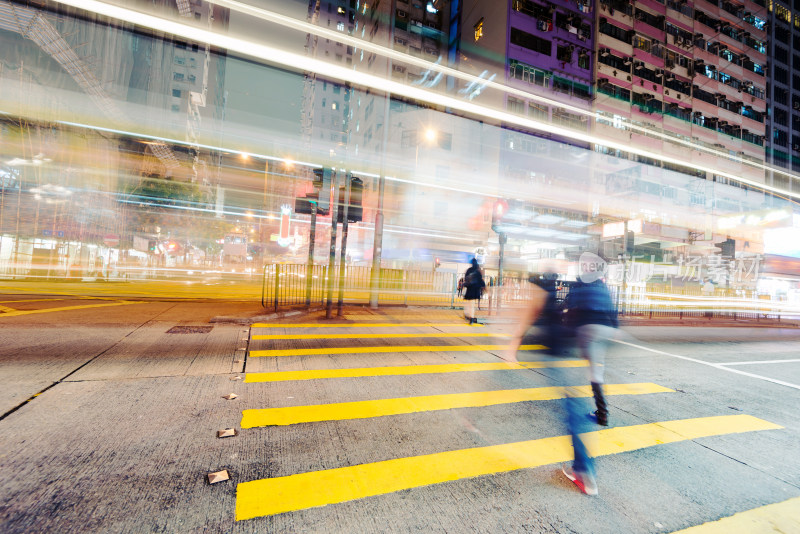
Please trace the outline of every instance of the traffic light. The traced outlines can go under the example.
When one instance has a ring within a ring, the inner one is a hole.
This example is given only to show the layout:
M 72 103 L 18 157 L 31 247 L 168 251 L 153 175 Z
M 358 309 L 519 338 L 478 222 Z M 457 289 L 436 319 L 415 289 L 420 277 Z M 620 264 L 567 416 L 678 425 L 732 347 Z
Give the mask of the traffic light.
M 434 259 L 434 269 L 438 269 L 440 267 L 441 263 L 439 256 Z
M 317 207 L 321 212 L 328 213 L 330 202 L 331 168 L 325 167 L 324 168 L 314 169 L 315 178 L 313 183 L 315 191 L 318 195 L 317 200 Z
M 316 203 L 317 198 L 316 195 L 310 194 L 305 197 L 296 197 L 295 202 L 294 212 L 298 214 L 311 214 L 313 209 L 313 203 Z
M 350 202 L 348 208 L 347 218 L 349 222 L 361 222 L 363 219 L 363 211 L 362 202 L 364 185 L 362 180 L 356 177 L 350 177 L 350 184 L 351 188 L 350 197 Z M 342 203 L 338 212 L 338 222 L 343 224 L 344 211 L 343 207 L 344 197 L 344 188 L 340 188 L 339 197 Z
M 492 210 L 492 229 L 496 232 L 500 233 L 498 229 L 504 218 L 508 210 L 508 202 L 502 199 L 497 199 L 494 203 Z
M 734 258 L 735 256 L 735 239 L 728 238 L 724 241 L 719 243 L 715 243 L 715 247 L 719 248 L 721 256 L 725 257 Z

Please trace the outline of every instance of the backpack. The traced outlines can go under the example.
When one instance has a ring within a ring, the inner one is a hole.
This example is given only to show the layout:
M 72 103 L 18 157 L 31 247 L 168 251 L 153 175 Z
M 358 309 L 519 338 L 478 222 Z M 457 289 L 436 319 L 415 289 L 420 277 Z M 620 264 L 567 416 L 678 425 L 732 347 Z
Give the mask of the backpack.
M 472 271 L 467 273 L 464 280 L 464 286 L 476 286 L 480 285 L 480 276 L 477 270 Z

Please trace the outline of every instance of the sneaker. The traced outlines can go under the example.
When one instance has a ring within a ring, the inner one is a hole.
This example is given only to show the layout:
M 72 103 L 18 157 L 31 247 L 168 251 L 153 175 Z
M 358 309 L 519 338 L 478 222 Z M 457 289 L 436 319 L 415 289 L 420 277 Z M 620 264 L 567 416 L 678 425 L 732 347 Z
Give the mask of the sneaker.
M 608 426 L 608 420 L 607 416 L 602 418 L 598 416 L 597 410 L 588 414 L 588 417 L 601 426 Z
M 598 491 L 596 482 L 593 476 L 581 473 L 577 473 L 570 467 L 566 467 L 562 466 L 562 471 L 567 478 L 571 481 L 584 493 L 588 495 L 597 495 Z

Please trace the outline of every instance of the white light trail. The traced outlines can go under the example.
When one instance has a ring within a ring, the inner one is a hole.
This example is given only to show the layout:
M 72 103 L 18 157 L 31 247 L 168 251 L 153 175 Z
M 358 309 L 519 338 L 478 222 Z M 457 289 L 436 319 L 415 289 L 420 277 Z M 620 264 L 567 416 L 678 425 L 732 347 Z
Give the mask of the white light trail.
M 479 116 L 533 130 L 548 132 L 555 135 L 587 143 L 599 145 L 648 158 L 681 166 L 686 165 L 686 161 L 600 138 L 513 114 L 416 87 L 409 86 L 373 75 L 359 72 L 305 56 L 288 52 L 269 46 L 225 35 L 147 14 L 93 0 L 55 0 L 59 3 L 151 29 L 206 43 L 289 69 L 314 72 L 320 75 L 389 93 L 395 94 L 437 106 L 458 110 L 470 115 Z M 703 165 L 692 165 L 695 169 L 727 178 L 731 180 L 786 197 L 800 200 L 800 192 L 795 193 L 734 175 L 728 172 Z M 755 165 L 762 169 L 783 172 L 763 165 Z
M 465 81 L 498 90 L 509 95 L 519 96 L 530 100 L 534 100 L 546 105 L 554 105 L 572 112 L 594 118 L 599 116 L 595 112 L 542 96 L 498 82 L 463 72 L 453 68 L 419 58 L 367 41 L 352 37 L 340 31 L 331 30 L 307 22 L 232 0 L 209 0 L 209 3 L 214 4 L 295 30 L 322 37 L 371 52 L 390 59 L 412 65 Z M 721 151 L 638 125 L 625 118 L 621 118 L 621 124 L 629 129 L 670 142 L 743 164 L 789 176 L 797 176 L 785 170 L 764 165 Z

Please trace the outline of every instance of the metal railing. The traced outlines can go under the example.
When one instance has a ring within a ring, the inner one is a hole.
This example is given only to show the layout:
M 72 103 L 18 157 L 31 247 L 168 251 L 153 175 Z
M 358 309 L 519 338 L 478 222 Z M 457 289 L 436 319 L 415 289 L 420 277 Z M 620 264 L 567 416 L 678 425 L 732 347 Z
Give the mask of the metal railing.
M 668 288 L 656 285 L 629 287 L 618 298 L 619 286 L 610 285 L 612 301 L 618 305 L 620 316 L 650 318 L 755 320 L 780 318 L 782 314 L 799 315 L 800 311 L 754 291 L 717 288 L 713 294 L 706 294 L 699 288 Z M 393 269 L 383 269 L 379 272 L 378 305 L 432 306 L 462 308 L 463 302 L 457 288 L 458 279 L 464 274 L 434 271 Z M 274 264 L 263 266 L 262 307 L 278 310 L 281 306 L 324 305 L 328 297 L 327 286 L 329 271 L 328 266 L 314 265 L 309 283 L 306 264 Z M 522 308 L 531 300 L 534 289 L 527 277 L 504 276 L 502 287 L 490 284 L 488 278 L 482 304 L 492 314 L 503 308 Z M 371 266 L 346 266 L 341 295 L 344 304 L 369 304 L 370 298 Z M 340 293 L 338 268 L 334 274 L 332 300 L 337 303 Z M 568 295 L 571 282 L 561 284 L 557 296 L 559 302 Z

